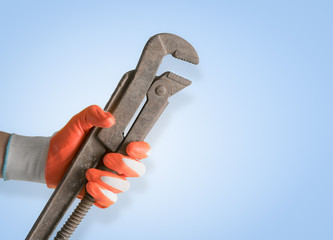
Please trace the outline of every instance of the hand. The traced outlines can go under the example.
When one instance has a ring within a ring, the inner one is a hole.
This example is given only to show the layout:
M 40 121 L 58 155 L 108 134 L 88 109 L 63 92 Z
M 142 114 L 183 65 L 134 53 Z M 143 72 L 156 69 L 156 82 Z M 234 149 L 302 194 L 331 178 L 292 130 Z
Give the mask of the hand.
M 105 112 L 98 106 L 92 105 L 74 116 L 64 127 L 51 138 L 45 170 L 45 177 L 48 188 L 56 188 L 66 171 L 88 132 L 93 126 L 100 127 L 110 127 L 115 124 L 115 120 L 111 113 Z M 150 146 L 144 142 L 133 142 L 128 145 L 127 150 L 130 157 L 125 157 L 116 153 L 107 154 L 104 159 L 104 164 L 108 167 L 118 172 L 119 176 L 106 171 L 91 169 L 87 170 L 87 180 L 88 178 L 87 191 L 95 198 L 95 205 L 101 208 L 107 207 L 116 201 L 116 193 L 123 192 L 128 189 L 129 184 L 125 177 L 133 177 L 142 175 L 145 169 L 143 164 L 137 160 L 144 158 L 149 154 Z M 84 191 L 79 194 L 82 196 Z
M 56 188 L 56 187 L 62 178 L 71 162 L 75 154 L 78 150 L 84 139 L 89 130 L 94 126 L 101 127 L 110 127 L 115 124 L 115 120 L 111 113 L 105 112 L 98 106 L 94 105 L 88 107 L 76 115 L 59 131 L 51 138 L 45 170 L 45 177 L 48 188 Z
M 86 173 L 86 177 L 89 182 L 87 183 L 86 188 L 87 192 L 95 199 L 95 205 L 101 208 L 106 208 L 117 201 L 117 193 L 119 193 L 127 191 L 129 187 L 129 183 L 125 177 L 137 177 L 142 176 L 145 172 L 145 165 L 138 160 L 148 157 L 150 153 L 150 146 L 145 142 L 133 142 L 128 144 L 126 150 L 129 156 L 125 156 L 121 154 L 117 153 L 110 153 L 106 155 L 103 160 L 105 166 L 117 172 L 119 175 L 109 172 L 96 169 L 89 169 Z

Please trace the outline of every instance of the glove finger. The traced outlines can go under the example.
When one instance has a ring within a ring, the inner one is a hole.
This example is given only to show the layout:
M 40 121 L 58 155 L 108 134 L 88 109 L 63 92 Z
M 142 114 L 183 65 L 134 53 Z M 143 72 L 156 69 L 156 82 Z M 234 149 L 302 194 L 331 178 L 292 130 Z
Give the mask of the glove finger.
M 133 158 L 138 160 L 146 158 L 150 155 L 151 151 L 151 148 L 149 144 L 143 141 L 138 141 L 140 142 L 132 142 L 127 145 L 126 150 L 127 154 Z
M 106 167 L 115 171 L 120 174 L 124 175 L 126 177 L 139 177 L 144 175 L 146 169 L 144 164 L 130 157 L 117 153 L 110 153 L 106 155 L 105 156 L 103 160 L 103 161 Z
M 90 128 L 94 126 L 99 127 L 103 127 L 107 128 L 110 127 L 115 124 L 115 119 L 111 113 L 107 112 L 106 112 L 98 106 L 97 105 L 93 105 L 88 107 L 78 114 L 79 116 L 79 121 L 82 128 L 85 131 L 89 130 Z
M 106 208 L 113 204 L 117 201 L 117 194 L 113 193 L 113 192 L 106 189 L 99 185 L 98 183 L 94 182 L 88 182 L 86 185 L 86 189 L 89 194 L 95 199 L 95 205 L 100 208 Z
M 89 182 L 93 182 L 97 183 L 101 186 L 102 186 L 106 189 L 111 191 L 115 193 L 126 192 L 129 188 L 130 185 L 128 180 L 123 177 L 113 173 L 112 172 L 104 171 L 97 169 L 95 169 L 91 168 L 93 169 L 88 169 L 86 173 L 86 177 Z

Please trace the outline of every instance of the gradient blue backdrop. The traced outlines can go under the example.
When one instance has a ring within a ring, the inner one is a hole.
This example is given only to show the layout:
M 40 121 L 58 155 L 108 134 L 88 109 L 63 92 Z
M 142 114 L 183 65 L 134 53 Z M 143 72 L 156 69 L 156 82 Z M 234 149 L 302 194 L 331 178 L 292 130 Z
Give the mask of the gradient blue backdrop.
M 145 161 L 147 168 L 146 176 L 140 179 L 132 179 L 129 193 L 119 195 L 119 202 L 106 210 L 92 209 L 72 239 L 192 239 L 264 240 L 271 239 L 333 239 L 332 174 L 333 167 L 332 134 L 332 54 L 332 1 L 326 1 L 101 1 L 0 1 L 0 101 L 1 107 L 0 130 L 33 136 L 48 136 L 61 128 L 75 113 L 92 104 L 105 105 L 122 74 L 135 67 L 144 45 L 150 36 L 162 32 L 174 33 L 188 40 L 197 49 L 201 61 L 198 67 L 168 57 L 164 60 L 159 73 L 169 70 L 192 80 L 193 84 L 170 99 L 170 104 L 147 139 L 153 149 L 153 155 Z M 0 181 L 1 239 L 24 239 L 53 191 L 40 184 L 11 181 Z

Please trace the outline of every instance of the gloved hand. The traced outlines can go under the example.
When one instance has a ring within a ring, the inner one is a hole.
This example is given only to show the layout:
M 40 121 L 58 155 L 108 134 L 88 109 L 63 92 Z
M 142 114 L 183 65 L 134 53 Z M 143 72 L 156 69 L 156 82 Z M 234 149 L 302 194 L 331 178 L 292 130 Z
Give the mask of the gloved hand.
M 115 124 L 115 120 L 111 113 L 105 112 L 98 106 L 92 105 L 74 116 L 64 127 L 51 138 L 45 170 L 45 177 L 48 188 L 55 188 L 62 178 L 83 141 L 90 128 L 94 126 L 99 127 L 110 127 Z M 106 208 L 115 202 L 117 198 L 116 194 L 125 191 L 129 188 L 129 183 L 125 177 L 135 177 L 142 176 L 145 171 L 145 167 L 139 160 L 147 157 L 150 152 L 150 146 L 145 142 L 132 142 L 127 147 L 127 151 L 129 157 L 116 153 L 111 153 L 106 155 L 103 160 L 105 165 L 109 168 L 114 170 L 121 175 L 117 175 L 110 172 L 94 169 L 89 169 L 86 174 L 88 182 L 86 186 L 87 192 L 95 198 L 95 205 L 101 208 Z M 81 190 L 80 197 L 85 193 Z
M 86 177 L 89 182 L 86 184 L 86 189 L 89 194 L 94 197 L 95 201 L 95 205 L 101 208 L 106 208 L 117 201 L 117 193 L 123 192 L 127 191 L 129 187 L 129 183 L 125 177 L 137 177 L 142 176 L 145 172 L 145 165 L 138 160 L 148 157 L 150 153 L 150 146 L 145 142 L 133 142 L 128 144 L 126 150 L 129 156 L 125 156 L 121 154 L 117 153 L 110 153 L 106 155 L 103 160 L 105 166 L 117 172 L 119 175 L 109 172 L 96 169 L 89 169 L 86 173 Z

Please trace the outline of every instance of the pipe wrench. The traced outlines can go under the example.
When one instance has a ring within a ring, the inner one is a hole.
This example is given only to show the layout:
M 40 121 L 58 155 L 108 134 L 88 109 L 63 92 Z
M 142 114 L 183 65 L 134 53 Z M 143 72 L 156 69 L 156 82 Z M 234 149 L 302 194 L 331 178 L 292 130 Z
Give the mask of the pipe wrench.
M 135 69 L 124 74 L 106 106 L 104 110 L 110 112 L 116 118 L 116 124 L 110 128 L 92 128 L 73 160 L 66 173 L 48 201 L 26 238 L 28 240 L 44 240 L 49 239 L 51 235 L 66 212 L 80 191 L 86 185 L 85 172 L 90 168 L 97 168 L 112 171 L 103 166 L 102 161 L 105 154 L 111 152 L 118 152 L 122 154 L 126 154 L 125 150 L 128 143 L 135 141 L 143 141 L 167 105 L 169 97 L 191 84 L 190 81 L 171 72 L 166 72 L 159 76 L 156 76 L 158 68 L 162 61 L 163 57 L 169 54 L 176 58 L 195 64 L 199 64 L 199 58 L 194 48 L 185 40 L 178 36 L 167 33 L 162 33 L 154 36 L 149 39 L 144 48 L 138 63 Z M 66 223 L 58 233 L 55 239 L 68 239 L 75 230 L 95 200 L 87 192 L 86 195 L 81 201 Z M 146 97 L 146 101 L 126 135 L 123 133 Z

